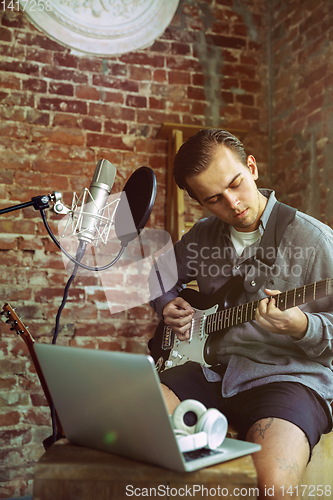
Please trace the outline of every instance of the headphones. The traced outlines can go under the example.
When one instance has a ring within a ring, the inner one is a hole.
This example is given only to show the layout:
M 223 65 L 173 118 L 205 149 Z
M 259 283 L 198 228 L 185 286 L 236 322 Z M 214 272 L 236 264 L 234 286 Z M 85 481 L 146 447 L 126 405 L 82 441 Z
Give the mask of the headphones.
M 176 408 L 173 414 L 172 418 L 179 447 L 182 452 L 191 451 L 205 447 L 210 449 L 214 449 L 221 445 L 227 433 L 228 423 L 226 417 L 216 409 L 208 409 L 198 400 L 188 399 L 181 402 Z M 184 418 L 187 412 L 193 412 L 197 418 L 196 424 L 190 426 L 185 423 Z

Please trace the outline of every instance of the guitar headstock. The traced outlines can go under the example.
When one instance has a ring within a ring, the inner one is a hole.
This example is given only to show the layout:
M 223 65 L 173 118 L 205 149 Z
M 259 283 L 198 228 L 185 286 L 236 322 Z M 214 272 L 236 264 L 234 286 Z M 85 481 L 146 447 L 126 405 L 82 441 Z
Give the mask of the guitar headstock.
M 14 309 L 7 302 L 3 307 L 3 311 L 1 314 L 7 318 L 5 321 L 6 323 L 11 325 L 11 330 L 15 331 L 19 335 L 26 341 L 26 343 L 30 342 L 34 343 L 34 340 L 30 333 L 28 329 L 23 323 L 16 313 Z

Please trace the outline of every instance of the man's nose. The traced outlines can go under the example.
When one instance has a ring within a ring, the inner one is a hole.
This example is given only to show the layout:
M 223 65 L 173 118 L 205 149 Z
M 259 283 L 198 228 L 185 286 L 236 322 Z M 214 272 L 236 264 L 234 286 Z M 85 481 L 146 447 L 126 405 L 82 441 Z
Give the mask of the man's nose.
M 237 209 L 238 206 L 240 202 L 236 194 L 231 192 L 227 192 L 224 196 L 225 200 L 227 201 L 229 205 L 233 210 Z

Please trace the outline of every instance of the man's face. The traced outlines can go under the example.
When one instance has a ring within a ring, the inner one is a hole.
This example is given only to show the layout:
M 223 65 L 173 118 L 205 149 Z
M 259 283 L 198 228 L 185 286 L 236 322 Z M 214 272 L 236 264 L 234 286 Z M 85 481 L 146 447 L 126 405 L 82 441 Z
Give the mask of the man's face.
M 255 181 L 258 177 L 258 172 L 255 160 L 253 156 L 249 156 L 247 160 L 248 166 L 243 165 L 237 157 L 230 149 L 223 146 L 217 146 L 212 161 L 207 169 L 194 177 L 188 177 L 186 180 L 190 188 L 195 194 L 202 205 L 215 215 L 225 222 L 232 225 L 236 230 L 246 232 L 254 231 L 258 227 L 260 217 L 265 207 L 267 200 L 258 190 Z

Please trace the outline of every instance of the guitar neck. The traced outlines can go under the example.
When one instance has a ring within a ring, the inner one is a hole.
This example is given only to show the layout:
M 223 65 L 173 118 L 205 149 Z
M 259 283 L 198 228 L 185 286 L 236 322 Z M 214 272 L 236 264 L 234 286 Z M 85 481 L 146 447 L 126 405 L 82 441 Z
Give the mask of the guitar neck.
M 333 291 L 332 286 L 333 279 L 328 278 L 323 280 L 284 292 L 275 295 L 276 305 L 279 309 L 283 310 L 300 305 L 331 295 Z M 206 325 L 206 333 L 210 334 L 217 331 L 250 321 L 255 319 L 255 312 L 261 300 L 255 301 L 216 312 L 207 316 Z

